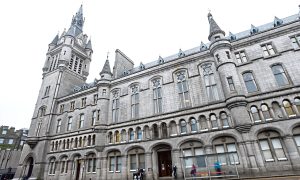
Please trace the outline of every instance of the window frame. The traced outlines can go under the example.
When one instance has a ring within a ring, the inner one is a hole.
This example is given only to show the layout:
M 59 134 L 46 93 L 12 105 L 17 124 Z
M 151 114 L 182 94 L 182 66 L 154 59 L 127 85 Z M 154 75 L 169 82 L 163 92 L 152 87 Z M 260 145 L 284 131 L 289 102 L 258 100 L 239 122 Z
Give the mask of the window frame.
M 246 71 L 242 73 L 243 81 L 247 91 L 247 93 L 254 93 L 259 91 L 259 88 L 253 73 L 252 71 Z M 252 90 L 250 92 L 248 87 L 250 86 L 247 86 L 248 83 L 252 83 L 251 86 L 253 85 L 255 86 L 255 90 Z M 250 74 L 251 76 L 251 78 L 250 79 L 246 79 L 245 81 L 246 75 L 246 74 Z

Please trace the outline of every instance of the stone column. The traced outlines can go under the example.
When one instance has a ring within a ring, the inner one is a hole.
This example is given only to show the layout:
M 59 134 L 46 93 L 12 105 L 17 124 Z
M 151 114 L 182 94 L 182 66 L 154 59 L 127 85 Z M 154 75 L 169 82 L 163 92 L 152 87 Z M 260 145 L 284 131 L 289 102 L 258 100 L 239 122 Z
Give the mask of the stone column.
M 272 119 L 277 119 L 278 117 L 277 118 L 274 112 L 272 107 L 271 109 L 269 106 L 269 109 L 270 115 Z
M 185 167 L 183 167 L 183 163 L 181 161 L 184 159 L 180 158 L 180 149 L 173 149 L 172 152 L 172 163 L 173 167 L 175 165 L 177 168 L 177 179 L 179 179 L 183 178 L 183 172 Z
M 100 157 L 100 165 L 102 161 L 102 166 L 99 166 L 103 168 L 101 169 L 100 170 L 100 175 L 101 173 L 100 180 L 105 180 L 107 179 L 108 167 L 108 162 L 107 164 L 108 160 L 107 157 Z
M 266 172 L 266 170 L 263 157 L 258 143 L 260 142 L 257 141 L 253 141 L 253 150 L 256 157 L 256 162 L 259 169 L 263 171 L 261 172 Z
M 261 109 L 260 108 L 256 108 L 258 109 L 258 113 L 261 121 L 264 122 L 266 121 L 265 117 L 264 117 Z
M 146 179 L 153 179 L 153 168 L 152 157 L 151 159 L 152 153 L 150 152 L 146 152 L 145 155 L 145 167 Z
M 128 177 L 129 180 L 129 175 L 131 174 L 128 174 L 128 173 L 130 169 L 130 165 L 128 163 L 128 155 L 123 155 L 122 158 L 121 171 L 122 177 Z
M 156 180 L 158 179 L 159 175 L 158 162 L 157 160 L 158 156 L 157 158 L 157 153 L 158 152 L 154 151 L 152 153 L 152 161 L 153 167 L 152 165 L 153 169 L 152 173 L 153 175 L 153 179 Z
M 300 114 L 300 113 L 297 108 L 295 104 L 293 102 L 291 105 L 293 110 L 295 113 L 295 114 L 299 116 Z
M 285 118 L 288 118 L 288 116 L 286 112 L 284 107 L 282 106 L 280 106 L 282 113 Z
M 298 150 L 295 143 L 292 135 L 288 135 L 284 137 L 283 138 L 283 139 L 285 146 L 287 150 L 287 156 L 289 157 L 287 157 L 289 161 L 290 161 L 293 168 L 294 169 L 300 170 L 300 158 L 298 152 Z

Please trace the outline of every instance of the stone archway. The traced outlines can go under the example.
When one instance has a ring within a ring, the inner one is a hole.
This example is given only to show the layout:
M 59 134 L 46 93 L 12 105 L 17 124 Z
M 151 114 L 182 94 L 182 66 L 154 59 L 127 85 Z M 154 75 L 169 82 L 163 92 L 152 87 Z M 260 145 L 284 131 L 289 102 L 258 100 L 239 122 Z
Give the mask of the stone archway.
M 28 179 L 31 177 L 33 169 L 34 164 L 33 164 L 34 162 L 33 157 L 28 157 L 23 166 L 22 175 L 23 178 Z
M 153 152 L 152 158 L 153 164 L 153 168 L 154 174 L 157 174 L 158 176 L 157 178 L 162 177 L 171 177 L 172 175 L 172 148 L 170 145 L 166 144 L 159 144 L 155 146 L 154 146 L 152 150 Z M 154 178 L 156 179 L 156 177 Z

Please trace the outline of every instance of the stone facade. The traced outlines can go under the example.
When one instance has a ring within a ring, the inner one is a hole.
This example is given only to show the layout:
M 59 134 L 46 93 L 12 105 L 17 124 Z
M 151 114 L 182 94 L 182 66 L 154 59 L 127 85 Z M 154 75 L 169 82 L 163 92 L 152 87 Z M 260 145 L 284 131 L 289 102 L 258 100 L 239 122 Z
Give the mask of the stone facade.
M 177 54 L 167 57 L 161 57 L 153 62 L 135 67 L 132 61 L 118 49 L 112 74 L 107 60 L 100 74 L 101 78 L 89 84 L 85 82 L 93 52 L 90 39 L 82 32 L 83 21 L 82 6 L 73 18 L 71 27 L 68 31 L 56 36 L 50 44 L 43 70 L 43 80 L 32 119 L 27 143 L 22 152 L 16 177 L 28 177 L 36 179 L 132 179 L 132 175 L 138 167 L 144 169 L 146 179 L 159 179 L 159 177 L 171 177 L 171 167 L 176 165 L 179 179 L 188 174 L 192 164 L 199 165 L 195 160 L 190 161 L 189 157 L 200 155 L 213 155 L 225 166 L 227 162 L 223 161 L 224 153 L 231 153 L 235 159 L 228 164 L 234 164 L 240 176 L 246 177 L 284 175 L 295 175 L 300 173 L 300 52 L 300 22 L 298 13 L 283 19 L 275 18 L 273 22 L 257 27 L 252 26 L 250 30 L 226 36 L 209 12 L 208 17 L 210 29 L 208 43 L 185 51 L 180 50 Z

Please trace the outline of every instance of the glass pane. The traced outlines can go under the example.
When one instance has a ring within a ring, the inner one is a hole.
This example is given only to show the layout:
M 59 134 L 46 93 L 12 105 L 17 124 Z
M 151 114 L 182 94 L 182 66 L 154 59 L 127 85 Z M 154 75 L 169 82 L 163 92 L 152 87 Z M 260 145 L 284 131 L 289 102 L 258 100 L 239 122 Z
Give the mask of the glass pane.
M 236 149 L 236 145 L 234 144 L 227 144 L 227 148 L 228 152 L 236 152 L 237 150 Z
M 195 148 L 194 151 L 195 149 L 195 153 L 196 157 L 198 155 L 204 155 L 204 151 L 203 148 Z
M 134 154 L 135 155 L 130 155 L 130 170 L 136 170 L 137 169 L 136 164 L 136 155 Z
M 279 86 L 283 86 L 289 84 L 288 81 L 287 77 L 286 77 L 285 73 L 283 73 L 275 75 L 275 80 L 276 78 L 277 83 Z
M 260 140 L 259 142 L 262 150 L 269 150 L 270 148 L 268 143 L 267 140 Z
M 271 140 L 272 144 L 274 148 L 274 149 L 281 148 L 282 148 L 282 146 L 279 138 L 274 138 L 272 139 Z
M 263 154 L 266 161 L 274 160 L 273 159 L 273 157 L 270 150 L 263 150 Z
M 116 171 L 121 171 L 121 157 L 117 156 L 116 159 Z
M 139 168 L 145 169 L 145 155 L 143 154 L 139 154 Z
M 255 82 L 253 80 L 249 81 L 245 82 L 245 83 L 247 90 L 249 93 L 257 91 L 257 88 Z
M 225 151 L 224 146 L 222 145 L 217 145 L 216 147 L 215 145 L 216 151 L 216 153 L 224 153 Z
M 108 170 L 113 171 L 114 171 L 114 169 L 115 157 L 110 157 L 110 169 Z
M 185 81 L 182 82 L 183 88 L 183 92 L 187 92 L 188 91 L 187 82 Z
M 184 92 L 183 91 L 182 83 L 180 82 L 178 83 L 177 84 L 178 88 L 178 92 L 180 93 Z
M 300 147 L 300 135 L 296 135 L 298 136 L 294 136 L 295 141 L 297 146 Z

